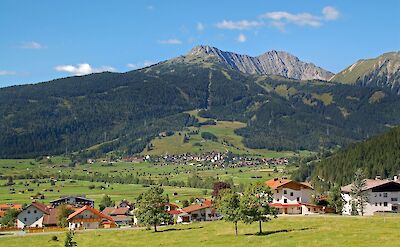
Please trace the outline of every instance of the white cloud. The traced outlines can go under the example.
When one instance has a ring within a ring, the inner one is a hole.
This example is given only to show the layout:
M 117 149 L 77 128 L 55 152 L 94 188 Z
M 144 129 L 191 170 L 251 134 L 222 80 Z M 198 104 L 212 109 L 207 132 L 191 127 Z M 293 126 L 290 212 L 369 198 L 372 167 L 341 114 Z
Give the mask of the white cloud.
M 263 25 L 263 23 L 258 21 L 240 20 L 242 21 L 230 21 L 224 20 L 216 24 L 216 27 L 222 29 L 237 30 L 241 30 L 255 28 Z
M 327 6 L 323 8 L 322 12 L 324 16 L 325 19 L 328 20 L 336 20 L 339 16 L 339 12 L 336 8 L 329 6 Z
M 45 46 L 37 42 L 33 41 L 28 41 L 30 42 L 22 42 L 20 46 L 18 47 L 25 49 L 39 49 L 46 48 Z
M 137 69 L 138 67 L 138 65 L 136 64 L 128 63 L 126 66 L 130 69 Z
M 130 63 L 126 65 L 128 68 L 133 70 L 138 69 L 145 67 L 151 66 L 151 65 L 155 64 L 155 62 L 148 60 L 143 61 L 145 62 L 139 63 Z
M 196 27 L 197 31 L 201 32 L 204 31 L 205 27 L 201 22 L 198 22 Z
M 238 38 L 237 36 L 237 41 L 241 43 L 246 42 L 247 38 L 244 34 L 239 34 Z
M 276 22 L 280 22 L 283 23 L 284 21 L 288 23 L 293 23 L 297 25 L 304 26 L 308 26 L 317 27 L 321 25 L 321 21 L 320 17 L 314 16 L 308 13 L 293 14 L 283 11 L 277 11 L 275 12 L 268 12 L 262 15 L 263 18 L 267 18 L 272 20 Z
M 55 70 L 63 72 L 66 72 L 75 75 L 84 75 L 94 73 L 98 73 L 106 71 L 114 72 L 116 69 L 110 66 L 102 66 L 97 68 L 93 68 L 90 64 L 86 63 L 82 63 L 84 64 L 77 64 L 77 66 L 69 65 L 60 65 L 55 67 Z
M 299 26 L 303 26 L 320 27 L 324 21 L 336 20 L 339 16 L 339 11 L 333 7 L 327 6 L 322 9 L 323 16 L 319 16 L 308 13 L 301 13 L 295 14 L 284 11 L 280 11 L 270 12 L 265 13 L 260 17 L 262 18 L 271 20 L 270 25 L 275 27 L 284 32 L 287 24 L 291 23 Z
M 178 39 L 169 39 L 165 40 L 159 40 L 158 43 L 163 44 L 178 45 L 182 44 L 182 41 Z
M 153 5 L 150 5 L 146 6 L 146 9 L 152 11 L 150 10 L 154 10 L 154 6 Z
M 16 75 L 16 72 L 14 71 L 4 70 L 0 70 L 0 76 L 12 75 Z

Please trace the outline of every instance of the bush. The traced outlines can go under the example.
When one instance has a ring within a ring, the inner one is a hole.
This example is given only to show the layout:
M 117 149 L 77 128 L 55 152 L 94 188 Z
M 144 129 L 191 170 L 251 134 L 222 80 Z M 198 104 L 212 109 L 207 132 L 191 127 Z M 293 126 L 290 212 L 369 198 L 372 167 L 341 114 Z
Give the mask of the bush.
M 52 236 L 51 239 L 53 241 L 58 241 L 58 237 L 56 236 Z
M 217 135 L 216 137 L 213 133 L 207 132 L 202 132 L 201 135 L 202 138 L 206 140 L 216 141 L 218 140 Z
M 95 185 L 89 185 L 88 187 L 90 190 L 95 189 Z

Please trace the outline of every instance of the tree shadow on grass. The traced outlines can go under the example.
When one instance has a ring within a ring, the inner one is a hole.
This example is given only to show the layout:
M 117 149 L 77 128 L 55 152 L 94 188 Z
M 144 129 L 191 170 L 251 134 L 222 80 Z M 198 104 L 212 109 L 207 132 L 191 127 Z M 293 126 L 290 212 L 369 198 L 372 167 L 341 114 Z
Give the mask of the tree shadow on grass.
M 314 228 L 301 228 L 299 229 L 284 229 L 272 231 L 265 231 L 260 234 L 261 233 L 248 233 L 244 235 L 266 236 L 279 233 L 284 233 L 296 231 L 301 231 L 310 230 Z
M 167 229 L 159 230 L 156 232 L 159 233 L 173 231 L 183 231 L 188 230 L 201 229 L 204 227 L 202 226 L 200 226 L 198 227 L 181 228 L 171 228 Z

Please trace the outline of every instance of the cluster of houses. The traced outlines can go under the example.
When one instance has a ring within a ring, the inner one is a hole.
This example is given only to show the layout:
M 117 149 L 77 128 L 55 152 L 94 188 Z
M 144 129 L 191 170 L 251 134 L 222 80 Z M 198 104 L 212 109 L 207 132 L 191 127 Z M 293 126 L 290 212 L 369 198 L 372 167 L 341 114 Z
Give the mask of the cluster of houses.
M 50 202 L 50 205 L 46 205 L 37 201 L 33 201 L 30 205 L 24 207 L 20 204 L 0 204 L 0 218 L 4 216 L 6 210 L 13 208 L 20 211 L 16 221 L 16 226 L 21 229 L 34 227 L 39 228 L 57 226 L 61 205 L 66 205 L 74 211 L 67 218 L 69 229 L 87 229 L 106 228 L 122 226 L 136 226 L 141 224 L 135 216 L 135 207 L 127 201 L 123 201 L 116 206 L 112 207 L 107 207 L 100 211 L 94 207 L 94 201 L 83 196 L 66 196 Z M 296 181 L 284 178 L 276 178 L 264 182 L 270 188 L 273 193 L 273 200 L 269 205 L 277 209 L 278 213 L 282 215 L 300 215 L 323 214 L 328 212 L 332 212 L 332 209 L 322 205 L 316 205 L 313 196 L 313 187 L 308 183 Z M 393 180 L 369 179 L 365 180 L 365 185 L 363 191 L 366 197 L 363 215 L 373 215 L 379 212 L 383 212 L 400 213 L 400 181 L 396 176 Z M 210 199 L 197 198 L 191 205 L 181 208 L 176 203 L 166 203 L 163 208 L 171 217 L 170 221 L 165 224 L 180 224 L 189 223 L 195 221 L 209 221 L 221 219 L 223 216 L 220 215 Z M 359 210 L 354 208 L 352 204 L 352 183 L 341 188 L 344 205 L 342 215 L 349 215 L 360 214 Z
M 107 228 L 127 226 L 138 226 L 141 224 L 135 216 L 135 208 L 128 201 L 123 201 L 115 207 L 107 207 L 100 211 L 94 207 L 94 201 L 85 197 L 75 196 L 66 196 L 53 201 L 48 205 L 35 201 L 23 208 L 19 207 L 20 212 L 17 217 L 16 224 L 18 229 L 55 227 L 58 224 L 61 207 L 61 205 L 67 205 L 73 212 L 67 218 L 68 224 L 68 228 L 72 230 L 81 229 L 88 229 Z M 181 208 L 176 204 L 167 202 L 164 206 L 166 212 L 171 216 L 171 221 L 164 224 L 179 223 L 189 223 L 195 221 L 208 221 L 222 218 L 214 208 L 211 200 L 201 198 L 197 198 L 193 204 L 187 207 Z
M 245 157 L 225 152 L 206 152 L 199 154 L 187 153 L 171 155 L 155 156 L 129 156 L 121 158 L 122 161 L 127 162 L 131 162 L 135 163 L 144 161 L 149 160 L 157 164 L 162 164 L 166 165 L 171 164 L 185 164 L 189 165 L 194 164 L 210 165 L 220 167 L 245 167 L 263 165 L 287 165 L 289 162 L 287 158 L 269 158 Z

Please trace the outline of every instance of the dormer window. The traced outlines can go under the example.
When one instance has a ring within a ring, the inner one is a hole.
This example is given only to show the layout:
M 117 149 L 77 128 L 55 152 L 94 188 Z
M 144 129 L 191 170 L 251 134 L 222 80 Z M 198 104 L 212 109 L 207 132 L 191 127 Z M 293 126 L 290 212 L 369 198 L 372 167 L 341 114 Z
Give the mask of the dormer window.
M 287 195 L 287 191 L 286 190 L 283 191 L 285 195 L 286 193 Z
M 31 213 L 29 209 L 27 212 L 29 215 Z
M 290 194 L 290 196 L 293 196 L 294 195 L 292 191 Z

